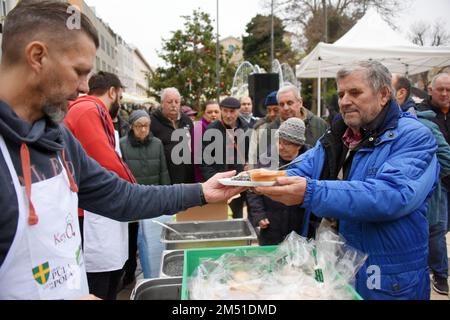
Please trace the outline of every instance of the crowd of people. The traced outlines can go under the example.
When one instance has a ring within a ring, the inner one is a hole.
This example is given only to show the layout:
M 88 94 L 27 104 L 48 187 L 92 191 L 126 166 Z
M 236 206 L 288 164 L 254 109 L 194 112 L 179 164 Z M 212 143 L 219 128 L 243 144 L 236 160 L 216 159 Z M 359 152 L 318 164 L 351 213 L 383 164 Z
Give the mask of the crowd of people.
M 340 69 L 336 76 L 339 111 L 326 121 L 315 115 L 304 105 L 299 88 L 288 84 L 268 94 L 264 102 L 266 117 L 258 118 L 252 114 L 252 97 L 227 97 L 193 108 L 182 104 L 183 98 L 177 88 L 164 88 L 160 94 L 160 106 L 153 108 L 134 108 L 125 118 L 121 112 L 121 100 L 124 88 L 118 75 L 102 71 L 90 76 L 99 42 L 97 32 L 87 17 L 81 13 L 80 29 L 68 30 L 65 24 L 68 4 L 56 1 L 29 2 L 23 0 L 8 15 L 4 26 L 0 72 L 0 182 L 3 190 L 0 199 L 0 299 L 56 299 L 97 298 L 114 300 L 121 287 L 134 282 L 138 256 L 146 278 L 157 277 L 162 247 L 153 219 L 168 221 L 178 212 L 209 203 L 228 201 L 233 218 L 243 218 L 245 213 L 257 231 L 260 245 L 278 245 L 293 231 L 311 239 L 319 226 L 327 225 L 343 236 L 349 245 L 367 254 L 368 258 L 356 276 L 355 290 L 365 299 L 430 299 L 430 272 L 433 290 L 448 295 L 448 262 L 446 242 L 448 227 L 448 193 L 450 174 L 450 119 L 446 118 L 450 105 L 450 75 L 443 73 L 434 76 L 429 89 L 429 99 L 416 104 L 411 97 L 411 82 L 404 76 L 390 73 L 384 65 L 376 61 L 355 62 L 354 66 Z M 255 168 L 276 169 L 292 162 L 285 177 L 280 177 L 273 187 L 224 187 L 218 180 Z

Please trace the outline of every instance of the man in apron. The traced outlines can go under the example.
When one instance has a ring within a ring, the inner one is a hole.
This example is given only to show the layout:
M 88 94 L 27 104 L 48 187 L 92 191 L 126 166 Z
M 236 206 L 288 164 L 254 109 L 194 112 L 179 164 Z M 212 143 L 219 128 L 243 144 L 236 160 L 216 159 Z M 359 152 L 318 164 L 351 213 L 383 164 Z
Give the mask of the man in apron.
M 2 60 L 0 66 L 0 190 L 0 299 L 76 299 L 89 294 L 77 215 L 77 207 L 85 209 L 115 220 L 124 221 L 157 217 L 162 214 L 173 214 L 191 207 L 225 200 L 243 191 L 243 188 L 222 187 L 217 179 L 233 176 L 234 172 L 220 174 L 202 184 L 163 186 L 143 186 L 132 184 L 105 170 L 95 161 L 86 155 L 80 144 L 67 129 L 58 123 L 65 117 L 68 102 L 76 99 L 79 93 L 88 93 L 87 80 L 93 65 L 99 42 L 97 32 L 87 17 L 66 3 L 55 1 L 21 1 L 8 15 L 4 24 L 2 44 Z
M 116 147 L 117 141 L 113 124 L 112 117 L 116 117 L 119 110 L 123 87 L 118 77 L 112 73 L 100 72 L 91 76 L 89 83 L 89 94 L 79 98 L 69 106 L 69 111 L 64 121 L 66 126 L 79 141 L 88 155 L 94 159 L 107 170 L 115 173 L 123 179 L 132 183 L 136 183 L 135 178 L 121 157 L 120 148 Z M 90 292 L 103 299 L 115 300 L 117 291 L 125 262 L 128 258 L 128 223 L 121 222 L 110 219 L 89 211 L 84 211 L 84 239 L 83 248 Z

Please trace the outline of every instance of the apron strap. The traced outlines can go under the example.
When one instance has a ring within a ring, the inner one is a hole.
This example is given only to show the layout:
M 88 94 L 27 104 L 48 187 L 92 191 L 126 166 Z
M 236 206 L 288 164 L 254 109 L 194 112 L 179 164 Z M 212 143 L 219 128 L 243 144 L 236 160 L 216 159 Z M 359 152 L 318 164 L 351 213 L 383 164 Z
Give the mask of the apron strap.
M 25 143 L 22 143 L 20 151 L 21 162 L 24 180 L 25 188 L 26 193 L 29 204 L 29 210 L 28 221 L 29 225 L 37 225 L 39 220 L 39 219 L 31 199 L 31 189 L 32 183 L 31 176 L 31 172 L 30 155 L 28 147 Z M 65 159 L 65 153 L 63 148 L 62 153 L 62 157 L 63 163 L 69 179 L 70 185 L 70 190 L 75 193 L 79 192 L 78 191 L 78 187 L 75 182 L 67 163 Z
M 29 150 L 26 144 L 22 143 L 20 151 L 21 162 L 24 180 L 26 193 L 29 204 L 29 210 L 28 221 L 29 225 L 37 225 L 39 220 L 37 215 L 33 204 L 31 200 L 31 176 L 30 155 Z
M 69 168 L 65 158 L 65 151 L 63 148 L 62 153 L 62 157 L 63 163 L 67 173 L 69 179 L 70 185 L 70 190 L 75 193 L 78 193 L 79 190 L 77 185 Z

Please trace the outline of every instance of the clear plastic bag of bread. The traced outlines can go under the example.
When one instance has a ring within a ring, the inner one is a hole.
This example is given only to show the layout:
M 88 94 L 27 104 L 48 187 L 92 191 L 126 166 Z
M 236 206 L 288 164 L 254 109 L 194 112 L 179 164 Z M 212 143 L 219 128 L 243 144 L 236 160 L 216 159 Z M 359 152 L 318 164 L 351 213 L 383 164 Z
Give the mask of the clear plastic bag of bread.
M 354 299 L 354 295 L 349 289 L 349 284 L 353 284 L 355 275 L 366 259 L 366 255 L 346 245 L 344 239 L 327 228 L 318 229 L 317 239 L 309 241 L 293 232 L 273 252 L 251 251 L 244 251 L 224 254 L 217 260 L 206 260 L 197 268 L 189 282 L 189 298 L 195 300 L 347 300 Z

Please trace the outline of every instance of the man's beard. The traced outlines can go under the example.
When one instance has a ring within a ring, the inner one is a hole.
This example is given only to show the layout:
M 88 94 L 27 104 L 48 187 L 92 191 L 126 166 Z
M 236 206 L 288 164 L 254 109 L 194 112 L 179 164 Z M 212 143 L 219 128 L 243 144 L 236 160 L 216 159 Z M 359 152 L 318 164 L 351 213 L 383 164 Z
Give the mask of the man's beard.
M 55 103 L 46 103 L 43 108 L 43 111 L 46 116 L 52 121 L 57 124 L 61 123 L 64 119 L 66 115 L 68 110 L 67 105 L 68 107 L 68 102 L 66 101 L 67 102 Z
M 117 99 L 116 100 L 112 105 L 109 111 L 110 115 L 113 120 L 117 117 L 121 106 Z

